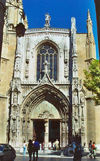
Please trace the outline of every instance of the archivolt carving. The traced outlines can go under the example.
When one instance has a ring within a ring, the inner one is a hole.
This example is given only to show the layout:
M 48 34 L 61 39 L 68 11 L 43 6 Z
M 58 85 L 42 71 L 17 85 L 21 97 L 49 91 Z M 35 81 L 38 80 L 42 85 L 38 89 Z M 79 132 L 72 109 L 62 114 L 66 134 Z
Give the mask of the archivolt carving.
M 65 112 L 68 112 L 69 108 L 68 109 L 69 105 L 69 104 L 68 100 L 64 94 L 59 90 L 53 86 L 47 84 L 43 84 L 45 85 L 37 86 L 37 88 L 33 89 L 32 92 L 29 93 L 23 102 L 22 106 L 22 110 L 27 108 L 24 106 L 27 106 L 28 110 L 29 108 L 31 113 L 31 109 L 36 108 L 41 102 L 45 100 L 49 102 L 55 106 L 62 116 Z

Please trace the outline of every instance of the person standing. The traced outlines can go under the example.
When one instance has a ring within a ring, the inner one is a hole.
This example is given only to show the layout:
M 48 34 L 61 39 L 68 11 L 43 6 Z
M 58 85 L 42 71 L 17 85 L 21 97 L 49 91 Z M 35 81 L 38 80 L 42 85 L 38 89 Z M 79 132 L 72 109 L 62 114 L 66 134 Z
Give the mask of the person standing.
M 92 152 L 91 159 L 93 156 L 95 160 L 96 154 L 96 149 L 95 142 L 93 142 L 92 147 Z
M 80 150 L 78 146 L 77 145 L 75 149 L 73 161 L 81 161 L 82 156 L 81 152 L 81 148 Z
M 50 151 L 52 146 L 51 140 L 48 144 L 48 147 Z
M 56 151 L 59 150 L 59 143 L 58 139 L 56 139 L 55 143 L 56 149 Z
M 40 142 L 36 141 L 36 138 L 33 144 L 33 161 L 37 161 L 38 159 L 38 152 L 40 145 L 39 147 L 39 143 Z M 35 157 L 35 155 L 36 155 L 36 156 Z
M 33 148 L 33 144 L 31 139 L 30 138 L 28 145 L 28 150 L 27 148 L 28 151 L 30 160 L 28 161 L 31 161 L 31 159 Z
M 90 140 L 89 145 L 89 152 L 88 157 L 91 157 L 92 153 L 92 140 Z
M 23 146 L 23 155 L 27 154 L 26 153 L 26 151 L 27 145 L 25 140 L 24 139 Z

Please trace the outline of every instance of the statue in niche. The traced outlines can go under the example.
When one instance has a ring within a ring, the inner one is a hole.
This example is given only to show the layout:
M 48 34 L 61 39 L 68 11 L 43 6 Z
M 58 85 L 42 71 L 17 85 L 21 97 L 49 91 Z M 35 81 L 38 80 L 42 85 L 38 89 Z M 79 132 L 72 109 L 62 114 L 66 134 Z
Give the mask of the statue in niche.
M 77 92 L 76 92 L 73 97 L 73 103 L 74 105 L 78 105 L 78 99 Z
M 84 96 L 82 95 L 80 99 L 80 102 L 83 103 L 84 103 Z
M 13 99 L 13 103 L 16 104 L 17 104 L 17 94 L 14 94 Z

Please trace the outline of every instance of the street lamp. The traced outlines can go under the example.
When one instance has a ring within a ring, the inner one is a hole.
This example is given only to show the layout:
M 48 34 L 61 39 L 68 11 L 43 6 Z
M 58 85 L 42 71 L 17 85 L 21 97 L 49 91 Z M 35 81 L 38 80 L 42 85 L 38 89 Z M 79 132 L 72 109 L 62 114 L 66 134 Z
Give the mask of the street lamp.
M 18 24 L 17 25 L 15 28 L 16 30 L 16 36 L 20 37 L 24 36 L 25 32 L 25 27 L 23 23 L 21 22 Z M 17 8 L 21 10 L 19 13 L 21 16 L 21 18 L 25 19 L 25 13 L 23 9 L 18 6 L 15 5 L 9 2 L 5 2 L 10 5 L 7 7 L 13 7 Z
M 19 23 L 16 27 L 16 36 L 20 37 L 24 36 L 25 32 L 25 27 L 23 23 Z

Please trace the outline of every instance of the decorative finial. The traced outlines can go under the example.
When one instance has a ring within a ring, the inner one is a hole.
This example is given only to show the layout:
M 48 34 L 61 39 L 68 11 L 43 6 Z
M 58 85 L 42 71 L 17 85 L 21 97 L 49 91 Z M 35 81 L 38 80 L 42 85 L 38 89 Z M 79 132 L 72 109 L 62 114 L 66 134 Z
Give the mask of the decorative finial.
M 91 20 L 90 12 L 88 8 L 88 20 Z
M 88 28 L 90 24 L 92 27 L 92 22 L 89 9 L 88 8 L 87 19 L 87 28 Z
M 47 28 L 51 27 L 50 26 L 50 23 L 51 17 L 48 12 L 47 14 L 46 12 L 45 17 L 45 25 L 43 25 Z

